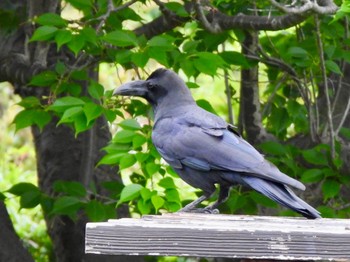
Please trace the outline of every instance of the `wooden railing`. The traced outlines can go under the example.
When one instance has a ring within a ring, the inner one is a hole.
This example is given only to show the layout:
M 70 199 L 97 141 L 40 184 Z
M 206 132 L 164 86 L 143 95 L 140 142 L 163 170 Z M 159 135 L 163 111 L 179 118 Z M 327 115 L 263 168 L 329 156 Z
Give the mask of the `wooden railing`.
M 155 216 L 145 216 L 139 219 L 127 218 L 100 223 L 88 223 L 86 227 L 86 253 L 117 255 L 143 255 L 166 256 L 217 257 L 292 260 L 321 260 L 350 261 L 350 219 L 323 219 L 309 220 L 302 218 L 249 216 L 176 213 Z

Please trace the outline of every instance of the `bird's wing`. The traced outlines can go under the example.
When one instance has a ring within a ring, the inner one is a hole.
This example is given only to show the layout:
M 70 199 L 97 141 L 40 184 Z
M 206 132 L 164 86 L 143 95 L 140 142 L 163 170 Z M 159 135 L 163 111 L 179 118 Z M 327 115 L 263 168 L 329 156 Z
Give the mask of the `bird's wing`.
M 159 122 L 154 130 L 152 137 L 154 143 L 159 152 L 166 161 L 175 168 L 180 168 L 185 165 L 194 169 L 205 171 L 214 170 L 233 171 L 240 172 L 270 180 L 283 183 L 290 186 L 304 190 L 305 186 L 298 181 L 280 172 L 278 168 L 266 160 L 258 151 L 242 138 L 233 132 L 223 120 L 215 116 L 220 121 L 214 122 L 215 118 L 211 116 L 202 120 L 192 117 L 190 113 L 180 117 L 163 119 Z M 211 122 L 215 123 L 214 126 Z

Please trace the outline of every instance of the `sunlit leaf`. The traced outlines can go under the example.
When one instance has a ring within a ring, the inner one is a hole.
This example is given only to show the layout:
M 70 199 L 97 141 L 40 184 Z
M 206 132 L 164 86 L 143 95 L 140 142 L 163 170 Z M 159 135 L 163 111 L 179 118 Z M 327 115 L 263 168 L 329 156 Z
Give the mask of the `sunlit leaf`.
M 132 200 L 138 197 L 140 193 L 140 191 L 143 187 L 141 185 L 137 184 L 131 184 L 124 187 L 121 193 L 120 199 L 118 203 L 127 202 Z
M 56 28 L 58 27 L 50 26 L 45 26 L 47 25 L 39 27 L 35 30 L 33 35 L 30 40 L 30 42 L 35 41 L 45 41 L 53 39 L 54 36 L 58 29 Z
M 67 21 L 62 18 L 62 17 L 55 13 L 46 13 L 39 16 L 39 17 L 35 19 L 35 22 L 42 25 L 59 27 L 63 27 L 67 25 Z

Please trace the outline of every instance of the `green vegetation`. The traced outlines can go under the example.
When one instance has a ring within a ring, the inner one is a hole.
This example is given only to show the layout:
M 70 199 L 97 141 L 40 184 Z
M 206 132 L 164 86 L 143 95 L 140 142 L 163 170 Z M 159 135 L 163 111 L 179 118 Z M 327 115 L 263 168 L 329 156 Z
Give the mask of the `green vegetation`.
M 274 31 L 234 27 L 213 33 L 204 28 L 193 7 L 190 11 L 181 2 L 156 2 L 158 6 L 148 1 L 127 2 L 101 0 L 91 1 L 66 0 L 62 5 L 64 15 L 45 12 L 29 19 L 36 27 L 29 41 L 33 45 L 49 45 L 58 55 L 70 57 L 65 60 L 59 58 L 30 78 L 28 86 L 44 93 L 18 96 L 13 95 L 13 88 L 2 82 L 0 89 L 0 193 L 0 199 L 4 200 L 18 234 L 38 262 L 52 258 L 52 245 L 46 232 L 43 212 L 48 220 L 60 216 L 75 222 L 86 216 L 89 221 L 104 221 L 119 215 L 116 209 L 126 204 L 134 217 L 165 212 L 175 212 L 200 193 L 183 182 L 160 157 L 151 142 L 152 113 L 145 101 L 112 97 L 112 90 L 123 82 L 138 78 L 146 78 L 157 67 L 170 68 L 179 73 L 187 83 L 200 106 L 221 116 L 229 121 L 231 112 L 240 131 L 285 173 L 305 183 L 308 189 L 302 197 L 310 202 L 326 217 L 350 218 L 350 208 L 348 201 L 350 181 L 350 167 L 348 163 L 350 130 L 349 107 L 349 94 L 344 91 L 350 83 L 348 75 L 350 60 L 348 23 L 349 3 L 345 0 L 338 11 L 320 15 L 310 12 L 299 22 Z M 66 179 L 57 179 L 49 185 L 38 185 L 37 180 L 35 152 L 29 127 L 43 132 L 52 122 L 57 129 L 69 125 L 77 140 L 97 126 L 100 130 L 108 125 L 113 134 L 111 141 L 96 151 L 104 153 L 94 164 L 94 172 L 102 167 L 118 166 L 123 181 L 117 180 L 117 174 L 107 174 L 115 179 L 102 182 L 98 180 L 81 181 L 79 176 Z M 297 214 L 281 208 L 267 198 L 239 186 L 232 189 L 231 198 L 219 208 L 222 213 L 258 214 L 264 209 L 264 213 L 293 216 Z M 234 16 L 242 12 L 253 16 L 251 9 L 259 9 L 259 17 L 269 17 L 271 2 L 265 1 L 252 5 L 220 0 L 212 2 L 214 10 Z M 161 15 L 176 17 L 174 26 L 156 33 L 145 26 Z M 246 90 L 255 94 L 244 105 L 242 96 Z M 258 130 L 250 130 L 251 120 L 259 122 Z M 274 10 L 273 15 L 277 17 L 285 15 L 283 11 Z M 241 72 L 249 72 L 250 79 L 243 78 Z M 99 80 L 92 75 L 99 67 Z M 177 258 L 160 258 L 160 261 L 173 261 Z M 105 119 L 109 122 L 101 127 L 100 119 Z M 210 8 L 204 12 L 208 15 L 215 15 Z M 251 45 L 246 40 L 250 38 L 255 39 Z M 249 111 L 249 104 L 258 111 Z

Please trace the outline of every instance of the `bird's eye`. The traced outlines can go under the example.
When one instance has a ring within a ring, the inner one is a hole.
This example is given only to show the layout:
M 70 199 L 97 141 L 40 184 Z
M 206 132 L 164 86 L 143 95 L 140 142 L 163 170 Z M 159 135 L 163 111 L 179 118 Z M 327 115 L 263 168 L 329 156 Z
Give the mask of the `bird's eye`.
M 147 84 L 147 88 L 150 90 L 155 88 L 157 85 L 149 82 Z

